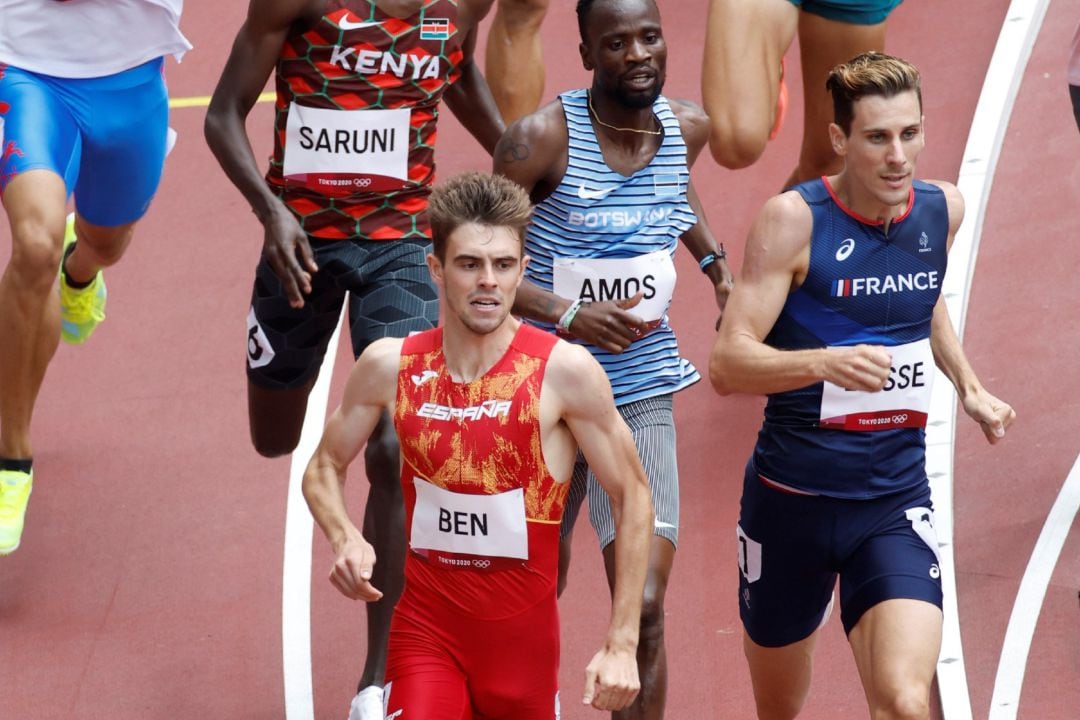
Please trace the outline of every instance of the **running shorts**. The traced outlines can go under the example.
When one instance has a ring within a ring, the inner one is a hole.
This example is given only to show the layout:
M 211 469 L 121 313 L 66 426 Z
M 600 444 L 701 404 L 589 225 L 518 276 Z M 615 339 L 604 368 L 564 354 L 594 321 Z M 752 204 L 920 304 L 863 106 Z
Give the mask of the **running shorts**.
M 312 276 L 312 291 L 300 310 L 290 306 L 281 281 L 263 256 L 258 263 L 247 324 L 247 364 L 249 380 L 259 386 L 272 389 L 287 389 L 303 386 L 318 373 L 329 341 L 338 322 L 346 292 L 349 296 L 349 325 L 354 356 L 358 357 L 371 342 L 383 337 L 401 337 L 437 326 L 438 296 L 426 263 L 431 242 L 424 240 L 374 241 L 364 239 L 325 241 L 311 239 L 311 245 L 319 271 Z
M 94 78 L 71 79 L 42 75 L 0 63 L 0 195 L 15 176 L 33 169 L 48 169 L 64 179 L 69 197 L 73 192 L 78 213 L 92 224 L 109 227 L 133 223 L 145 214 L 160 182 L 166 150 L 168 127 L 168 97 L 162 73 L 163 60 L 159 58 L 114 75 Z
M 795 5 L 810 13 L 830 20 L 852 24 L 865 25 L 875 25 L 885 21 L 893 9 L 900 4 L 903 0 L 788 0 Z
M 390 630 L 384 700 L 386 716 L 424 720 L 552 720 L 559 717 L 558 675 L 560 642 L 557 606 L 554 593 L 529 609 L 508 618 L 494 620 L 468 617 L 437 607 L 416 607 L 406 591 L 393 616 Z
M 679 487 L 676 451 L 676 437 L 672 407 L 672 393 L 627 403 L 617 408 L 629 428 L 650 485 L 655 516 L 653 534 L 665 538 L 677 547 L 679 518 Z M 615 525 L 608 496 L 589 469 L 584 457 L 579 451 L 572 475 L 562 522 L 562 536 L 566 537 L 572 530 L 584 498 L 588 496 L 590 521 L 597 535 L 602 550 L 615 539 Z
M 857 500 L 805 494 L 762 479 L 751 462 L 747 464 L 737 533 L 739 560 L 739 608 L 744 627 L 752 640 L 765 647 L 781 647 L 806 638 L 821 625 L 839 576 L 841 617 L 845 632 L 849 634 L 865 612 L 882 601 L 901 598 L 921 600 L 942 607 L 942 590 L 933 512 L 928 483 L 893 495 Z

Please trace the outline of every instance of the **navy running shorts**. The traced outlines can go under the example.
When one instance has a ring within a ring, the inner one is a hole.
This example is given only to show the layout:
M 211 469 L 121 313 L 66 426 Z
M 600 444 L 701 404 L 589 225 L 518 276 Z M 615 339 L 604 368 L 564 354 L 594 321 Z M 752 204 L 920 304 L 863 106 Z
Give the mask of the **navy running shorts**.
M 349 326 L 354 357 L 358 357 L 371 342 L 384 337 L 401 337 L 435 327 L 438 319 L 438 295 L 425 261 L 431 243 L 426 240 L 373 241 L 363 239 L 330 241 L 310 240 L 319 271 L 312 276 L 312 290 L 301 309 L 292 308 L 279 278 L 263 256 L 258 264 L 247 322 L 247 369 L 249 380 L 259 386 L 274 389 L 288 389 L 303 386 L 317 374 L 330 339 L 338 322 L 345 296 L 349 296 Z
M 839 577 L 841 617 L 845 633 L 849 633 L 868 609 L 885 600 L 902 598 L 921 600 L 942 607 L 942 590 L 930 490 L 927 483 L 891 495 L 855 500 L 805 494 L 762 480 L 751 462 L 747 465 L 737 533 L 739 561 L 739 608 L 745 630 L 753 641 L 765 647 L 781 647 L 806 638 L 820 626 Z

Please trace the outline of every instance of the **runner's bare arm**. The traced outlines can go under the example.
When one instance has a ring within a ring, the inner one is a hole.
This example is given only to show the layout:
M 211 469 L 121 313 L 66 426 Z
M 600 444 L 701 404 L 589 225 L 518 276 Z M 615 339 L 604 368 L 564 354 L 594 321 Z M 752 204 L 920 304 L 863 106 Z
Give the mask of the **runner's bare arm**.
M 479 24 L 491 7 L 493 0 L 469 0 L 461 4 L 462 11 L 461 18 L 467 34 L 463 42 L 463 56 L 459 69 L 460 77 L 446 89 L 443 97 L 447 105 L 462 124 L 489 154 L 493 153 L 496 145 L 505 130 L 505 125 L 488 85 L 474 57 Z
M 372 343 L 356 362 L 350 374 L 341 404 L 328 420 L 321 440 L 305 471 L 302 488 L 312 515 L 329 542 L 336 557 L 330 576 L 331 583 L 346 597 L 368 601 L 378 600 L 383 594 L 370 584 L 372 568 L 376 559 L 372 548 L 349 517 L 345 504 L 344 489 L 347 468 L 364 446 L 376 426 L 383 411 L 392 411 L 396 392 L 401 340 L 388 338 Z
M 722 255 L 706 219 L 703 207 L 691 180 L 687 189 L 688 201 L 699 221 L 681 236 L 681 241 L 699 263 L 709 254 L 718 258 L 705 267 L 704 274 L 712 282 L 717 305 L 722 316 L 726 303 L 734 284 L 734 279 L 727 262 L 726 257 Z
M 687 100 L 668 99 L 679 122 L 681 134 L 687 149 L 687 167 L 691 169 L 708 140 L 710 129 L 710 120 L 701 107 Z M 680 238 L 698 262 L 710 253 L 719 255 L 719 249 L 708 223 L 703 207 L 691 181 L 687 189 L 688 200 L 698 219 L 698 223 Z M 705 274 L 713 284 L 717 304 L 722 314 L 733 284 L 733 276 L 725 256 L 706 267 Z
M 1016 413 L 1010 405 L 991 394 L 982 386 L 968 360 L 950 319 L 944 297 L 940 296 L 936 304 L 931 325 L 931 345 L 936 364 L 948 378 L 956 390 L 966 413 L 979 424 L 986 438 L 991 444 L 995 444 L 1005 436 L 1006 429 L 1016 419 Z M 949 211 L 949 233 L 946 246 L 951 249 L 955 234 L 964 218 L 964 202 L 961 194 L 951 183 L 935 182 L 945 193 Z
M 849 389 L 872 391 L 880 390 L 887 379 L 891 360 L 889 354 L 880 346 L 858 345 L 846 348 L 787 351 L 770 347 L 763 342 L 779 315 L 788 296 L 802 281 L 808 266 L 812 220 L 809 208 L 796 192 L 788 192 L 768 199 L 750 230 L 739 278 L 727 302 L 718 336 L 711 351 L 709 373 L 713 387 L 721 394 L 736 393 L 767 394 L 795 389 L 826 380 Z
M 610 497 L 615 526 L 615 576 L 610 624 L 604 644 L 587 667 L 584 702 L 602 710 L 620 710 L 632 702 L 640 687 L 636 660 L 642 600 L 652 534 L 653 515 L 649 485 L 628 428 L 616 410 L 609 382 L 602 368 L 584 348 L 560 342 L 553 351 L 548 367 L 545 388 L 552 388 L 559 396 L 561 415 L 601 486 Z
M 530 193 L 530 198 L 535 204 L 546 198 L 561 182 L 566 169 L 569 138 L 561 102 L 555 101 L 513 123 L 499 142 L 493 160 L 493 170 L 515 181 Z M 570 330 L 573 335 L 612 353 L 620 353 L 641 335 L 646 325 L 641 319 L 626 310 L 637 304 L 643 296 L 639 294 L 625 300 L 583 304 L 574 317 Z M 571 306 L 573 299 L 560 297 L 525 280 L 519 287 L 512 312 L 522 317 L 555 324 Z
M 246 132 L 245 121 L 275 66 L 290 25 L 296 20 L 312 13 L 318 14 L 321 4 L 315 0 L 251 0 L 247 17 L 236 36 L 231 52 L 210 102 L 204 126 L 207 142 L 229 179 L 243 195 L 265 228 L 264 253 L 285 286 L 291 306 L 303 306 L 303 294 L 310 292 L 310 273 L 317 270 L 306 236 L 290 212 L 267 186 L 259 169 Z

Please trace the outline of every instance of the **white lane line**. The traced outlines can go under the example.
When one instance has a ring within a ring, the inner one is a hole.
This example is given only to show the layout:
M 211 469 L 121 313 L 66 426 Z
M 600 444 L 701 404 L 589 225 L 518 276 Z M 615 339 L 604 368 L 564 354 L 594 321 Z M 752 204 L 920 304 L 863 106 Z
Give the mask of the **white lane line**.
M 999 662 L 990 709 L 989 720 L 1016 720 L 1027 660 L 1038 618 L 1053 571 L 1074 520 L 1080 510 L 1080 457 L 1078 457 L 1048 515 L 1020 584 L 1007 629 Z
M 1025 69 L 1050 0 L 1013 0 L 1008 9 L 983 83 L 962 161 L 957 185 L 966 201 L 966 219 L 955 237 L 942 292 L 958 334 L 962 339 L 971 284 L 988 200 L 1006 128 Z M 930 420 L 927 430 L 927 468 L 934 500 L 944 595 L 944 620 L 942 645 L 937 667 L 937 676 L 944 720 L 973 720 L 962 647 L 957 599 L 953 528 L 953 466 L 957 402 L 952 386 L 939 370 L 932 394 Z
M 325 422 L 331 380 L 342 324 L 340 320 L 329 342 L 317 380 L 310 393 L 299 444 L 292 454 L 286 510 L 282 594 L 282 640 L 285 712 L 287 720 L 314 720 L 310 620 L 311 557 L 313 530 L 313 520 L 302 495 L 301 484 L 304 471 L 321 437 Z

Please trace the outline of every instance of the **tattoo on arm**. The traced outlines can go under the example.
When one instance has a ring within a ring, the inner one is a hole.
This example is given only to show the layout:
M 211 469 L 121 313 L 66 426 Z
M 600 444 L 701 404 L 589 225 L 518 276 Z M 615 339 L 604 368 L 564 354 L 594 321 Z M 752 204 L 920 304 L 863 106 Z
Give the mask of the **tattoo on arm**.
M 529 158 L 529 149 L 527 145 L 523 143 L 517 143 L 509 142 L 501 148 L 500 157 L 502 161 L 507 163 L 524 161 Z

